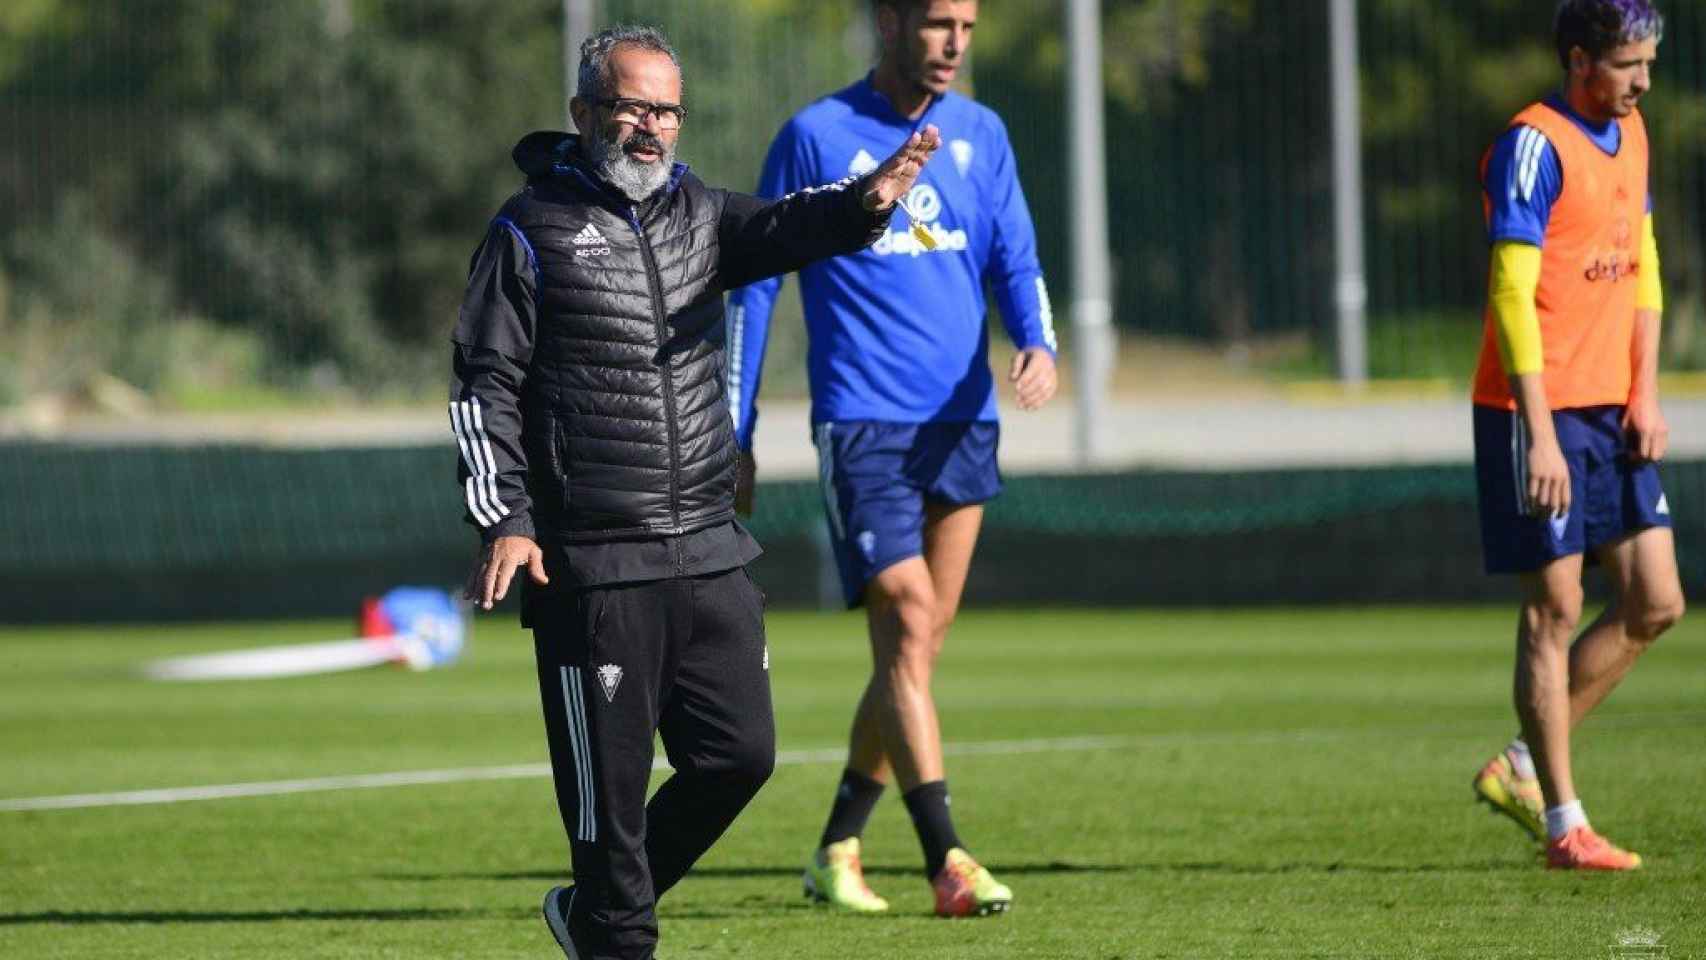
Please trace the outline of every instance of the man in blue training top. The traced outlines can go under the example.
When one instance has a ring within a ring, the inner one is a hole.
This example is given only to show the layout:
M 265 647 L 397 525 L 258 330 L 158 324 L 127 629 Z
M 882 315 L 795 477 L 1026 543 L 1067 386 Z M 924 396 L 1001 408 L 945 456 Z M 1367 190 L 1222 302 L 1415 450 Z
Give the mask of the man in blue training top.
M 1017 353 L 1007 373 L 1022 410 L 1043 406 L 1056 391 L 1055 336 L 1029 214 L 1004 126 L 993 112 L 948 89 L 968 52 L 978 12 L 978 0 L 874 0 L 882 56 L 868 77 L 805 108 L 784 126 L 769 150 L 758 192 L 769 197 L 871 169 L 924 124 L 938 126 L 952 162 L 926 170 L 903 204 L 911 223 L 896 223 L 867 251 L 818 263 L 801 271 L 814 430 L 829 526 L 848 607 L 865 604 L 875 667 L 853 721 L 848 762 L 805 882 L 808 895 L 842 908 L 864 912 L 885 911 L 888 903 L 865 886 L 859 860 L 859 837 L 888 779 L 897 779 L 921 841 L 939 915 L 983 915 L 1006 910 L 1012 894 L 969 856 L 951 824 L 937 715 L 930 688 L 933 665 L 958 607 L 986 503 L 1002 489 L 995 456 L 999 430 L 988 351 L 984 287 L 992 289 Z M 730 318 L 729 395 L 743 458 L 742 490 L 749 509 L 755 469 L 751 449 L 762 360 L 779 281 L 764 281 L 733 293 Z

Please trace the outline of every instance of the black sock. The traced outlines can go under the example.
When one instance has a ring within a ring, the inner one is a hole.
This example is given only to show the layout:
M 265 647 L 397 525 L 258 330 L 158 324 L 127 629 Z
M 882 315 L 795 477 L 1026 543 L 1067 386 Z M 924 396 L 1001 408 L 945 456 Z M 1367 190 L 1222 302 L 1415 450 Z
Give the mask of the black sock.
M 925 856 L 927 878 L 933 880 L 943 867 L 947 851 L 962 845 L 954 830 L 949 810 L 950 800 L 946 781 L 935 781 L 920 785 L 902 796 L 911 816 Z
M 833 802 L 830 814 L 819 844 L 820 848 L 861 834 L 884 789 L 884 784 L 847 767 L 844 772 Z

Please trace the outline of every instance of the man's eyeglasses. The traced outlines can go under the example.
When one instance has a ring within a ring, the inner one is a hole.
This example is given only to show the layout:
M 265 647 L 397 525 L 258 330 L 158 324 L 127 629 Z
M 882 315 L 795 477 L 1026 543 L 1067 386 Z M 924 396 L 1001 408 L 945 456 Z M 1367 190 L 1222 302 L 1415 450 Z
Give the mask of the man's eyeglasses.
M 637 127 L 644 125 L 647 117 L 655 117 L 659 128 L 666 130 L 678 129 L 686 117 L 686 110 L 681 104 L 661 103 L 629 98 L 605 98 L 594 101 L 596 105 L 609 108 L 614 119 Z

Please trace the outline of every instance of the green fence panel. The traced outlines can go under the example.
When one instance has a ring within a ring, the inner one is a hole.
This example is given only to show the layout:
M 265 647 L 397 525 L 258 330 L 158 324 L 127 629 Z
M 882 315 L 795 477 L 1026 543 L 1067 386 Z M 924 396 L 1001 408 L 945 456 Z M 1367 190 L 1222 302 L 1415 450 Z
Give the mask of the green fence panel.
M 0 621 L 327 615 L 352 612 L 360 597 L 404 582 L 459 583 L 476 552 L 477 536 L 462 520 L 453 449 L 445 446 L 300 450 L 241 446 L 82 447 L 34 443 L 0 445 Z M 1159 471 L 1009 477 L 1005 494 L 991 504 L 966 598 L 972 604 L 1325 603 L 1493 599 L 1510 595 L 1510 583 L 1481 575 L 1472 472 L 1466 464 L 1214 472 Z M 819 604 L 826 592 L 821 491 L 813 481 L 765 483 L 750 527 L 767 549 L 757 568 L 775 602 Z M 1665 480 L 1676 515 L 1680 555 L 1687 584 L 1706 584 L 1706 525 L 1689 505 L 1706 501 L 1706 462 L 1666 464 Z

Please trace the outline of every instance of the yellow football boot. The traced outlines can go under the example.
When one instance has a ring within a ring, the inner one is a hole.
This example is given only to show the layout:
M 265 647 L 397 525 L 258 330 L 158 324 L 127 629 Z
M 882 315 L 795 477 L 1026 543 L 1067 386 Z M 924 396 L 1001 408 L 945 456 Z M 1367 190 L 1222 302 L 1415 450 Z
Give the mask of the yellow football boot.
M 1548 837 L 1544 822 L 1544 803 L 1538 779 L 1519 779 L 1506 753 L 1502 751 L 1484 765 L 1474 778 L 1472 785 L 1478 799 L 1489 804 L 1495 812 L 1505 815 L 1527 831 L 1538 841 L 1544 843 Z
M 873 892 L 864 880 L 860 858 L 860 842 L 858 837 L 851 837 L 818 850 L 804 872 L 803 883 L 805 896 L 839 909 L 860 913 L 879 913 L 889 910 L 888 901 Z

